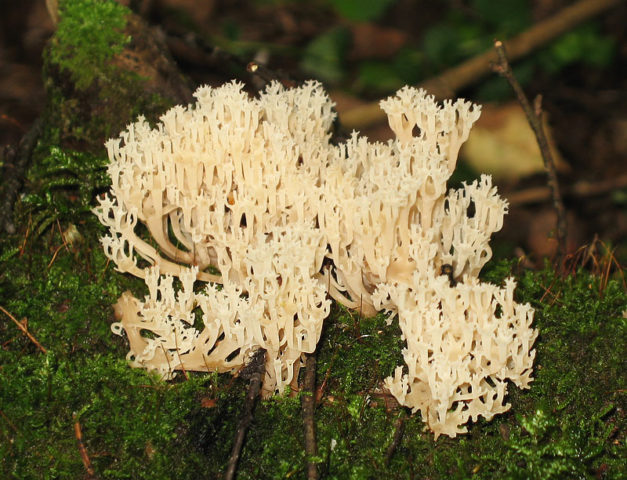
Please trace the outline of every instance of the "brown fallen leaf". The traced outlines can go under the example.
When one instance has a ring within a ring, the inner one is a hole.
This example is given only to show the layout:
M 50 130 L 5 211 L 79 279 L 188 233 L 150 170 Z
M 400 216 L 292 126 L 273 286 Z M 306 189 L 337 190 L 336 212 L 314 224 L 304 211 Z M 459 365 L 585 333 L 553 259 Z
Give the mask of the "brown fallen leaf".
M 520 106 L 515 101 L 501 105 L 484 105 L 481 117 L 474 126 L 466 143 L 462 149 L 460 156 L 478 172 L 488 173 L 498 180 L 513 180 L 544 171 L 544 165 L 536 139 Z M 569 166 L 561 157 L 552 139 L 550 128 L 545 116 L 544 125 L 553 157 L 556 161 L 557 170 L 562 172 L 569 171 Z
M 217 399 L 208 397 L 203 397 L 201 400 L 201 407 L 209 409 L 216 407 L 217 403 Z

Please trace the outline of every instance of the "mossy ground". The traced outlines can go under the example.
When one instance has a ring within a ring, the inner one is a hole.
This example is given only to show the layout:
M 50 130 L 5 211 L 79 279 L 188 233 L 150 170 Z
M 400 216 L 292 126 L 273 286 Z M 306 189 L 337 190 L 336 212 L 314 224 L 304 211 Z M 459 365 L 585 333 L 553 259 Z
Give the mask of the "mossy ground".
M 84 445 L 99 479 L 175 479 L 218 478 L 225 467 L 245 397 L 246 382 L 226 375 L 191 373 L 168 384 L 143 371 L 129 368 L 124 360 L 128 347 L 124 339 L 111 334 L 112 305 L 126 288 L 139 297 L 146 292 L 142 281 L 117 273 L 102 252 L 97 238 L 105 232 L 89 210 L 95 196 L 106 182 L 101 137 L 117 128 L 120 121 L 99 113 L 122 110 L 127 122 L 150 98 L 118 105 L 115 95 L 141 85 L 141 78 L 129 74 L 130 83 L 106 94 L 95 93 L 93 85 L 107 76 L 109 56 L 94 53 L 96 77 L 86 79 L 78 73 L 91 59 L 72 64 L 77 48 L 102 48 L 102 41 L 80 42 L 69 31 L 66 39 L 61 32 L 50 46 L 47 69 L 64 72 L 77 90 L 61 88 L 71 83 L 50 84 L 49 121 L 37 147 L 23 197 L 17 207 L 17 234 L 0 238 L 0 305 L 23 323 L 46 350 L 44 354 L 4 313 L 0 313 L 0 478 L 33 479 L 73 479 L 86 477 L 74 430 L 75 419 L 80 423 Z M 396 406 L 379 390 L 383 379 L 402 363 L 400 332 L 396 323 L 387 327 L 384 315 L 367 320 L 336 306 L 327 322 L 318 348 L 317 381 L 322 390 L 316 416 L 320 470 L 325 478 L 423 478 L 438 479 L 461 478 L 625 478 L 625 369 L 627 296 L 619 274 L 610 280 L 582 270 L 563 278 L 548 266 L 542 271 L 519 271 L 518 301 L 531 303 L 536 310 L 535 327 L 539 330 L 534 383 L 527 392 L 510 387 L 511 411 L 490 421 L 471 424 L 467 435 L 434 441 L 419 417 Z M 305 457 L 299 396 L 284 395 L 258 403 L 237 470 L 239 479 L 304 478 Z M 125 11 L 96 0 L 62 2 L 69 18 L 94 4 L 102 4 L 103 29 L 108 25 L 115 33 L 104 44 L 123 47 L 129 42 L 119 18 Z M 483 279 L 499 283 L 517 267 L 513 261 L 488 265 Z M 406 416 L 404 434 L 387 466 L 385 459 L 399 416 Z M 79 100 L 96 94 L 100 100 L 87 122 Z M 159 101 L 150 105 L 155 111 L 164 106 Z
M 126 366 L 126 341 L 111 334 L 112 305 L 125 288 L 141 295 L 145 289 L 141 281 L 119 274 L 107 262 L 96 240 L 102 229 L 87 212 L 74 218 L 58 218 L 62 231 L 75 224 L 83 240 L 66 247 L 56 224 L 38 237 L 24 232 L 1 242 L 0 305 L 19 320 L 25 319 L 28 329 L 47 351 L 44 355 L 3 313 L 0 325 L 0 478 L 80 478 L 85 474 L 73 427 L 75 414 L 81 424 L 84 443 L 99 478 L 180 478 L 217 478 L 225 466 L 245 396 L 246 382 L 224 375 L 193 373 L 168 384 L 145 372 Z M 335 306 L 319 342 L 317 379 L 323 391 L 316 413 L 320 468 L 326 478 L 624 478 L 625 404 L 625 320 L 622 315 L 627 297 L 619 280 L 611 280 L 601 289 L 602 279 L 583 271 L 562 279 L 548 267 L 541 272 L 522 271 L 517 294 L 520 301 L 530 302 L 536 310 L 535 325 L 539 332 L 534 382 L 527 392 L 510 387 L 511 411 L 490 421 L 471 424 L 467 435 L 434 441 L 431 433 L 424 431 L 420 416 L 399 409 L 377 388 L 402 360 L 400 335 L 396 323 L 387 326 L 383 315 L 366 320 Z M 286 395 L 258 403 L 239 466 L 239 478 L 303 478 L 305 458 L 299 397 Z M 400 414 L 406 416 L 404 436 L 387 466 L 384 459 Z M 512 262 L 500 262 L 486 272 L 485 279 L 499 283 L 512 267 Z

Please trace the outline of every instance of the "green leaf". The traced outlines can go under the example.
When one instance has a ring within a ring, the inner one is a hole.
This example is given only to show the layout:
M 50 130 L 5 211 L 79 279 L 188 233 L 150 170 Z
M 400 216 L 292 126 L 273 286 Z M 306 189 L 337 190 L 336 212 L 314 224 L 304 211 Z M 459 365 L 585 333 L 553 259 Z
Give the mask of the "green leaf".
M 393 62 L 395 71 L 405 84 L 414 84 L 419 82 L 425 76 L 424 71 L 424 54 L 419 50 L 415 48 L 403 48 L 397 54 Z
M 489 0 L 473 0 L 472 6 L 480 17 L 490 26 L 498 31 L 496 33 L 508 35 L 520 32 L 531 23 L 531 18 L 530 3 L 526 0 L 501 0 L 497 1 Z
M 324 33 L 313 40 L 306 48 L 301 65 L 303 70 L 322 80 L 329 82 L 340 82 L 344 77 L 345 73 L 344 64 L 346 53 L 350 40 L 350 35 L 348 31 L 342 27 L 338 27 Z
M 540 56 L 540 61 L 542 65 L 548 72 L 553 73 L 557 72 L 566 66 L 577 62 L 581 62 L 596 67 L 605 67 L 611 62 L 615 54 L 615 45 L 613 40 L 600 34 L 596 24 L 588 24 L 565 34 L 557 40 L 545 51 Z
M 460 41 L 457 28 L 447 23 L 442 23 L 430 28 L 425 34 L 423 40 L 423 48 L 425 56 L 436 66 L 443 66 L 454 62 L 458 56 L 458 50 L 457 46 Z
M 346 19 L 359 22 L 374 20 L 380 17 L 384 12 L 396 0 L 332 0 L 331 2 L 336 11 Z
M 395 90 L 401 87 L 404 83 L 395 70 L 394 66 L 386 62 L 378 62 L 372 61 L 362 63 L 359 68 L 358 83 L 361 87 L 379 92 L 387 92 Z

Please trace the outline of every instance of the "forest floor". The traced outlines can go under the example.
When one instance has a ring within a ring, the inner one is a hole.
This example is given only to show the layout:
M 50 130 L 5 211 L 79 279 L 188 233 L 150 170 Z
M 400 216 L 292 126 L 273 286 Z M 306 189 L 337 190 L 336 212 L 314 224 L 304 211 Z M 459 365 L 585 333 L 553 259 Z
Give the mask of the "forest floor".
M 196 85 L 219 85 L 236 77 L 255 93 L 271 76 L 289 84 L 313 77 L 322 80 L 338 107 L 340 138 L 351 128 L 340 121 L 357 108 L 392 94 L 405 83 L 421 84 L 490 49 L 494 38 L 510 39 L 572 4 L 565 0 L 463 1 L 435 2 L 401 0 L 304 2 L 152 0 L 122 0 L 137 16 L 107 0 L 60 0 L 68 16 L 54 22 L 43 1 L 27 0 L 6 5 L 0 23 L 0 136 L 3 191 L 12 175 L 10 167 L 26 150 L 31 158 L 11 219 L 13 230 L 0 234 L 0 478 L 199 478 L 222 478 L 245 402 L 247 381 L 227 375 L 190 373 L 168 383 L 126 364 L 127 341 L 111 334 L 112 306 L 123 291 L 146 292 L 144 282 L 115 272 L 97 240 L 104 230 L 91 213 L 95 195 L 107 187 L 105 141 L 142 113 L 153 119 L 173 104 L 188 102 Z M 434 439 L 418 415 L 402 409 L 382 385 L 403 360 L 398 322 L 388 326 L 383 314 L 367 320 L 337 305 L 325 325 L 317 352 L 315 410 L 318 456 L 306 457 L 300 391 L 258 402 L 239 462 L 237 478 L 307 478 L 307 461 L 316 463 L 321 478 L 625 478 L 625 369 L 627 297 L 623 267 L 627 261 L 627 78 L 623 73 L 627 58 L 627 3 L 618 3 L 512 64 L 529 97 L 542 96 L 569 222 L 568 254 L 562 267 L 553 268 L 555 215 L 539 153 L 508 84 L 495 74 L 482 75 L 454 92 L 483 106 L 483 118 L 462 157 L 452 184 L 470 180 L 488 170 L 511 207 L 503 228 L 491 242 L 496 258 L 485 267 L 480 279 L 499 284 L 512 274 L 518 281 L 516 301 L 533 305 L 538 334 L 533 386 L 525 391 L 509 386 L 510 412 L 470 424 L 468 434 Z M 390 128 L 373 120 L 360 129 L 375 141 L 391 138 Z M 108 48 L 119 42 L 115 60 L 99 56 L 99 40 Z M 256 75 L 246 71 L 249 61 L 262 66 Z M 143 84 L 129 70 L 151 79 Z

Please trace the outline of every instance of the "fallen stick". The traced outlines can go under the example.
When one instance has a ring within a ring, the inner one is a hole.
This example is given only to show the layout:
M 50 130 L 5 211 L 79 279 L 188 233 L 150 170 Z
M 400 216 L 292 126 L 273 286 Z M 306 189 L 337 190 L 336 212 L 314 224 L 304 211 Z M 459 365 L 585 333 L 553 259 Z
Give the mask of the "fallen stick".
M 404 429 L 405 416 L 402 410 L 395 424 L 395 429 L 392 441 L 386 450 L 386 454 L 384 462 L 385 466 L 388 466 L 396 450 L 400 444 L 402 440 Z
M 18 327 L 37 347 L 42 353 L 46 354 L 47 351 L 37 340 L 28 330 L 27 328 L 5 309 L 0 305 L 0 310 L 8 316 Z
M 515 93 L 519 102 L 536 137 L 537 142 L 540 149 L 548 179 L 548 185 L 550 189 L 554 208 L 557 215 L 556 235 L 558 244 L 558 256 L 561 261 L 566 253 L 567 224 L 565 209 L 560 192 L 554 160 L 548 142 L 542 120 L 541 95 L 536 96 L 533 108 L 527 97 L 512 71 L 503 42 L 496 40 L 494 44 L 498 59 L 492 66 L 493 70 L 506 79 Z
M 623 175 L 618 177 L 596 182 L 580 181 L 568 187 L 564 187 L 562 192 L 564 197 L 581 198 L 590 197 L 604 194 L 622 188 L 627 188 L 627 175 Z M 510 206 L 520 206 L 537 203 L 541 203 L 546 201 L 551 200 L 551 189 L 547 186 L 539 186 L 512 192 L 504 195 L 508 200 Z
M 619 4 L 623 0 L 582 0 L 561 10 L 551 17 L 537 23 L 524 32 L 507 41 L 510 61 L 515 61 L 523 57 L 585 21 Z M 495 50 L 491 49 L 448 70 L 437 76 L 420 83 L 418 86 L 425 89 L 430 93 L 441 99 L 453 96 L 459 90 L 477 81 L 490 73 L 490 63 L 497 60 Z M 361 129 L 384 122 L 387 118 L 384 112 L 380 109 L 378 101 L 363 105 L 339 114 L 340 123 L 345 130 Z
M 239 374 L 244 378 L 249 378 L 250 383 L 244 405 L 242 416 L 238 424 L 234 443 L 231 452 L 224 478 L 226 480 L 233 480 L 235 477 L 235 472 L 244 441 L 246 433 L 253 417 L 253 411 L 256 399 L 258 397 L 262 381 L 265 371 L 265 357 L 266 351 L 259 348 L 249 363 Z
M 76 438 L 79 451 L 83 464 L 88 475 L 88 480 L 96 480 L 95 470 L 92 465 L 82 438 L 82 433 L 80 424 L 76 413 L 73 414 L 75 438 Z
M 169 49 L 175 58 L 182 59 L 190 63 L 207 67 L 207 65 L 216 66 L 229 65 L 249 74 L 251 78 L 259 80 L 254 86 L 255 90 L 260 90 L 267 84 L 277 81 L 287 88 L 295 86 L 296 82 L 283 73 L 270 69 L 262 63 L 257 61 L 247 61 L 223 48 L 209 43 L 196 35 L 188 33 L 184 36 L 173 33 L 167 33 L 166 40 Z

